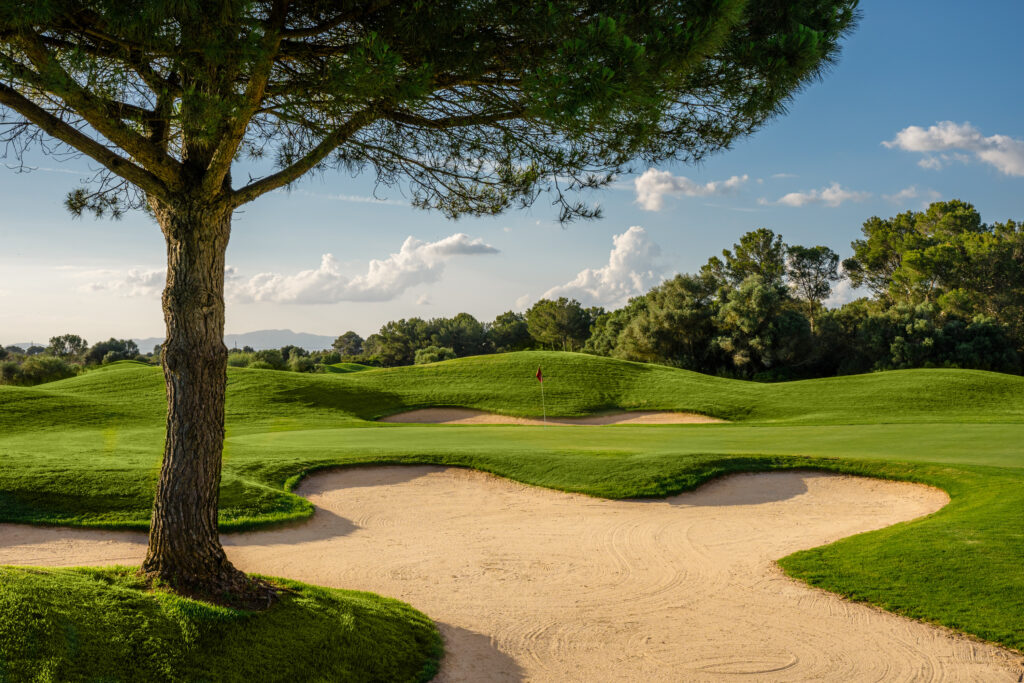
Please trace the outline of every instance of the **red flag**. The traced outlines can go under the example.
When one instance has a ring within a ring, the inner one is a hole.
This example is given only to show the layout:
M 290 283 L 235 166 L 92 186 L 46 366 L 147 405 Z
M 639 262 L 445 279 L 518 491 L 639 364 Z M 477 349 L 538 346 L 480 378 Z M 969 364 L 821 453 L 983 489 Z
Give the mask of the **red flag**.
M 542 372 L 540 367 L 538 367 L 538 369 L 536 373 L 536 378 L 539 382 L 543 382 L 543 377 Z

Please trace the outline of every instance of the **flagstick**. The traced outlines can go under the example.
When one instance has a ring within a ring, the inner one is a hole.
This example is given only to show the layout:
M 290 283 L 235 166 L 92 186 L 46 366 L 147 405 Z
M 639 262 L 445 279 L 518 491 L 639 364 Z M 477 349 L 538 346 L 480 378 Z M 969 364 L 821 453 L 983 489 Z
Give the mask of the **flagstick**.
M 543 380 L 540 381 L 542 396 L 542 411 L 544 426 L 546 426 L 546 406 L 544 396 Z

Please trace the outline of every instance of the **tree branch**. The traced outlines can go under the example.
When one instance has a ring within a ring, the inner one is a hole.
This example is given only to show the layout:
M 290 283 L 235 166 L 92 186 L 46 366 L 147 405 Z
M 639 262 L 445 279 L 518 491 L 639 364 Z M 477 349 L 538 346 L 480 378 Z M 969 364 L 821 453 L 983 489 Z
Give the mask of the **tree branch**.
M 283 32 L 283 37 L 291 39 L 312 38 L 328 32 L 338 27 L 348 21 L 366 17 L 391 4 L 394 0 L 377 0 L 372 2 L 357 15 L 350 14 L 340 14 L 312 27 L 300 29 L 290 29 Z
M 212 196 L 223 184 L 239 146 L 244 139 L 246 130 L 252 117 L 261 106 L 281 40 L 281 35 L 287 16 L 287 10 L 290 0 L 275 0 L 265 30 L 261 46 L 263 53 L 261 60 L 256 65 L 246 87 L 243 103 L 228 124 L 215 149 L 203 177 L 202 190 Z
M 356 113 L 344 124 L 328 135 L 315 147 L 304 156 L 289 166 L 273 174 L 254 182 L 231 193 L 228 201 L 234 207 L 240 206 L 268 192 L 290 184 L 322 162 L 331 152 L 361 129 L 380 117 L 374 106 L 370 106 Z
M 26 80 L 35 81 L 37 87 L 55 94 L 65 101 L 95 130 L 136 159 L 169 187 L 180 185 L 180 164 L 175 160 L 128 127 L 120 120 L 111 120 L 113 102 L 99 99 L 86 91 L 54 60 L 49 52 L 39 40 L 25 36 L 23 42 L 26 54 L 39 73 L 33 73 L 22 66 Z M 54 87 L 43 79 L 42 74 L 48 72 L 56 74 L 63 85 Z
M 513 110 L 490 114 L 470 114 L 458 116 L 451 116 L 433 119 L 397 110 L 387 110 L 384 118 L 401 124 L 430 129 L 441 130 L 459 127 L 483 125 L 489 125 L 522 117 L 522 107 Z
M 135 185 L 145 192 L 167 202 L 170 195 L 167 187 L 157 176 L 115 153 L 99 142 L 88 136 L 44 109 L 5 84 L 0 83 L 0 103 L 20 114 L 47 134 L 92 158 L 113 173 Z

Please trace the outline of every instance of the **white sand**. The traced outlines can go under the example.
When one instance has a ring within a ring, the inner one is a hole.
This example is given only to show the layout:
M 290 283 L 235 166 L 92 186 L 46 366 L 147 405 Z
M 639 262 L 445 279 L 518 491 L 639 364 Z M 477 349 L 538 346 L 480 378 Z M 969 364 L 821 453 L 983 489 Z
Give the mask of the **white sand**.
M 374 467 L 317 473 L 298 491 L 318 507 L 313 520 L 300 526 L 225 536 L 229 556 L 243 569 L 324 585 L 372 591 L 405 600 L 437 620 L 448 644 L 439 681 L 689 681 L 722 680 L 804 681 L 1018 680 L 1024 672 L 1020 655 L 843 599 L 786 578 L 772 561 L 794 551 L 931 513 L 948 502 L 942 491 L 917 485 L 806 472 L 739 475 L 713 482 L 698 491 L 659 501 L 608 501 L 526 486 L 474 471 L 428 467 Z M 138 563 L 144 554 L 144 534 L 0 525 L 0 564 L 82 565 Z
M 515 417 L 462 408 L 428 408 L 414 410 L 383 417 L 378 421 L 399 423 L 460 424 L 493 424 L 542 425 L 546 422 L 541 419 Z M 604 425 L 627 424 L 677 424 L 722 423 L 726 420 L 693 413 L 666 411 L 630 411 L 582 417 L 548 417 L 546 423 L 559 425 Z

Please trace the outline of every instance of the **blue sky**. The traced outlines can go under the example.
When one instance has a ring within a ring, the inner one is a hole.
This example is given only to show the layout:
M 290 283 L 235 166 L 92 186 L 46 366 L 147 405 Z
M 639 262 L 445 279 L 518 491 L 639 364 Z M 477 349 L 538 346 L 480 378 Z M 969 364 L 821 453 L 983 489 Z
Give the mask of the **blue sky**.
M 613 306 L 675 272 L 692 272 L 748 230 L 766 225 L 796 244 L 826 244 L 846 257 L 864 219 L 922 207 L 935 198 L 972 201 L 987 222 L 1024 218 L 1024 75 L 1018 31 L 1024 23 L 1024 2 L 972 2 L 969 12 L 959 1 L 862 1 L 863 20 L 832 72 L 797 96 L 784 116 L 697 167 L 666 165 L 625 178 L 592 198 L 604 207 L 604 219 L 562 227 L 555 222 L 556 210 L 542 199 L 529 211 L 455 222 L 411 208 L 399 189 L 380 188 L 375 202 L 372 179 L 335 174 L 304 180 L 294 191 L 262 197 L 237 215 L 229 248 L 228 333 L 278 327 L 330 335 L 353 329 L 366 336 L 390 318 L 433 317 L 467 311 L 486 321 L 509 308 L 518 310 L 545 294 L 574 296 L 589 304 Z M 26 175 L 0 170 L 0 343 L 10 344 L 73 331 L 88 338 L 161 336 L 163 328 L 159 302 L 164 246 L 157 226 L 140 213 L 117 221 L 69 218 L 61 200 L 89 166 L 86 160 L 37 159 L 40 170 Z

